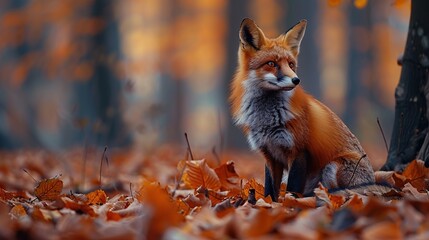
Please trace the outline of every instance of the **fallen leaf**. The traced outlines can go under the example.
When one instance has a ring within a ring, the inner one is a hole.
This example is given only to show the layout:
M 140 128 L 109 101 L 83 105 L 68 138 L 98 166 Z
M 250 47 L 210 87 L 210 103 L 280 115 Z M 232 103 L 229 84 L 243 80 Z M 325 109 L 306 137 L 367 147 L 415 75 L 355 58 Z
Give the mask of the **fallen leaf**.
M 7 191 L 2 188 L 0 188 L 0 200 L 5 201 L 5 202 L 13 198 L 15 194 Z
M 179 210 L 175 202 L 167 192 L 166 190 L 161 188 L 158 184 L 147 184 L 143 186 L 140 192 L 141 196 L 141 201 L 149 207 L 152 208 L 151 220 L 148 228 L 147 239 L 160 239 L 167 228 L 173 227 L 177 226 L 184 221 L 184 217 L 179 214 Z
M 193 188 L 197 188 L 202 185 L 204 188 L 215 190 L 220 190 L 221 184 L 219 178 L 214 170 L 208 166 L 205 160 L 195 160 L 187 161 L 185 170 L 183 176 L 183 181 L 188 187 Z
M 429 169 L 424 166 L 424 162 L 420 160 L 415 160 L 408 164 L 407 166 L 403 172 L 402 175 L 407 178 L 412 185 L 419 191 L 423 191 L 426 190 L 426 185 L 425 180 L 429 175 Z
M 318 200 L 319 200 L 326 203 L 329 209 L 334 210 L 339 208 L 344 204 L 346 199 L 345 197 L 341 195 L 337 195 L 331 194 L 327 191 L 329 190 L 322 185 L 320 184 L 319 183 L 319 187 L 314 190 L 314 192 Z
M 404 237 L 401 232 L 401 227 L 398 223 L 394 222 L 383 221 L 385 222 L 376 223 L 369 226 L 362 232 L 362 239 L 366 239 L 370 240 L 375 239 L 403 239 Z
M 253 238 L 262 236 L 272 231 L 276 226 L 277 228 L 277 223 L 281 222 L 284 217 L 285 219 L 285 213 L 279 208 L 273 209 L 259 208 L 257 209 L 253 209 L 248 219 L 248 223 L 244 225 L 242 231 L 245 238 Z M 264 201 L 261 198 L 260 201 Z
M 408 193 L 405 195 L 407 199 L 414 199 L 422 201 L 428 201 L 429 199 L 429 197 L 428 192 L 420 192 L 411 184 L 407 182 L 401 192 Z
M 222 190 L 225 190 L 240 189 L 240 179 L 239 175 L 235 172 L 234 162 L 230 161 L 230 162 L 225 163 L 215 169 L 215 171 L 220 181 Z
M 395 184 L 395 182 L 393 178 L 394 171 L 377 171 L 374 173 L 375 177 L 375 182 L 379 184 L 384 184 L 386 183 L 392 186 L 396 185 Z
M 40 200 L 44 200 L 53 201 L 57 199 L 60 195 L 63 187 L 63 183 L 60 179 L 56 178 L 53 178 L 49 179 L 45 179 L 39 182 L 34 191 L 36 197 Z
M 100 190 L 96 190 L 87 194 L 86 195 L 87 199 L 86 204 L 91 205 L 101 205 L 106 203 L 107 201 L 107 197 L 106 193 L 102 190 L 98 189 Z
M 112 211 L 111 212 L 110 210 L 106 212 L 106 217 L 108 221 L 118 221 L 122 219 L 122 217 L 119 213 Z
M 252 178 L 244 185 L 242 193 L 247 199 L 249 196 L 249 191 L 250 189 L 254 189 L 255 191 L 255 196 L 256 200 L 261 199 L 259 198 L 264 198 L 264 187 L 254 179 Z
M 67 197 L 61 197 L 60 199 L 64 206 L 64 208 L 67 208 L 73 210 L 78 214 L 87 214 L 92 217 L 95 217 L 99 214 L 96 214 L 93 208 L 87 204 L 82 202 L 78 202 L 71 199 Z
M 290 194 L 286 194 L 282 203 L 284 207 L 295 208 L 304 209 L 315 208 L 316 206 L 316 198 L 314 197 L 296 198 Z
M 21 204 L 18 204 L 13 207 L 12 208 L 9 213 L 10 214 L 12 218 L 18 219 L 23 217 L 28 215 L 27 214 L 27 213 L 25 209 Z

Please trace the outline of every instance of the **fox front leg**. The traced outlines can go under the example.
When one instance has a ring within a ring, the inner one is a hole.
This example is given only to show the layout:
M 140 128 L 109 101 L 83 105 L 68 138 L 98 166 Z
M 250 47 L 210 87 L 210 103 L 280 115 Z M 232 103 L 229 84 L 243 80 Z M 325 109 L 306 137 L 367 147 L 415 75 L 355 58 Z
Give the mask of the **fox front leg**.
M 295 159 L 293 162 L 288 174 L 287 187 L 287 191 L 290 192 L 295 193 L 304 194 L 305 187 L 308 173 L 307 172 L 307 160 L 308 162 L 307 154 L 302 154 L 302 155 Z

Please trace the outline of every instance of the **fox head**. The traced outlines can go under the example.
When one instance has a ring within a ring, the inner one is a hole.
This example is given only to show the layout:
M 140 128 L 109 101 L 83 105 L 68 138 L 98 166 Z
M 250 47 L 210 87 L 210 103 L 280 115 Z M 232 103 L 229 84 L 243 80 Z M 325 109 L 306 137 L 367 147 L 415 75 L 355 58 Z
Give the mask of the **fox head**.
M 241 23 L 239 34 L 240 41 L 239 54 L 239 71 L 242 75 L 245 71 L 247 76 L 247 81 L 251 81 L 253 85 L 257 85 L 259 88 L 267 90 L 288 91 L 292 90 L 299 84 L 300 80 L 296 74 L 297 66 L 297 57 L 299 53 L 301 41 L 304 35 L 307 21 L 302 20 L 287 31 L 276 38 L 267 38 L 262 31 L 253 20 L 246 18 Z

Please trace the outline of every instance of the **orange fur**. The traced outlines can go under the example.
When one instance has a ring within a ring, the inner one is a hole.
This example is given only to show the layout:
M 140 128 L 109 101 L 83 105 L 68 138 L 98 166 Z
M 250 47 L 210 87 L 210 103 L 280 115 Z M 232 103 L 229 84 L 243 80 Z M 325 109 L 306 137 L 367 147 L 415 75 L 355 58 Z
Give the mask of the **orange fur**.
M 293 145 L 286 150 L 279 148 L 283 151 L 281 160 L 284 167 L 289 170 L 291 163 L 304 152 L 309 153 L 308 167 L 304 173 L 307 177 L 320 175 L 324 168 L 330 163 L 337 163 L 339 171 L 335 177 L 350 178 L 347 164 L 352 163 L 358 168 L 362 168 L 362 174 L 373 174 L 367 158 L 364 159 L 364 163 L 357 165 L 358 162 L 365 153 L 359 142 L 340 119 L 327 107 L 308 94 L 301 87 L 297 86 L 291 90 L 289 102 L 284 104 L 293 117 L 285 122 L 284 128 L 293 135 Z M 250 20 L 244 20 L 240 32 L 241 43 L 238 53 L 238 65 L 236 73 L 231 84 L 230 99 L 232 114 L 235 119 L 240 118 L 245 91 L 244 82 L 248 80 L 253 73 L 258 80 L 263 81 L 265 74 L 286 76 L 291 78 L 296 77 L 297 63 L 297 58 L 299 51 L 299 46 L 305 27 L 305 22 L 300 22 L 288 32 L 274 39 L 266 38 L 260 29 Z M 241 126 L 247 136 L 251 130 L 249 126 L 241 124 Z M 334 184 L 348 182 L 348 179 L 340 179 Z M 267 163 L 272 166 L 279 166 L 272 163 L 272 159 L 267 159 Z M 275 62 L 275 68 L 266 64 L 271 61 Z M 275 185 L 279 184 L 275 178 Z

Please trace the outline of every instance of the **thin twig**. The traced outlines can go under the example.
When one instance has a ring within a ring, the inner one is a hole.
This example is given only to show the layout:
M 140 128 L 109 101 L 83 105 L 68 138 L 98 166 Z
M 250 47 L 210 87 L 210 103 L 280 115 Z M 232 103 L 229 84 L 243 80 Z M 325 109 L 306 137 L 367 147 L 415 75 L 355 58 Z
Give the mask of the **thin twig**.
M 192 153 L 192 152 L 188 138 L 186 131 L 185 133 L 184 133 L 187 144 L 188 150 L 191 157 L 191 160 L 194 160 L 195 159 Z
M 377 118 L 377 123 L 382 134 L 382 136 L 384 141 L 387 152 L 389 151 L 388 145 L 386 139 L 383 129 L 381 125 L 378 116 Z
M 34 181 L 35 182 L 39 182 L 24 168 L 21 169 L 30 176 Z
M 132 188 L 132 184 L 130 181 L 129 186 L 130 194 L 132 198 L 134 198 Z
M 109 163 L 108 164 L 108 159 L 106 155 L 106 153 L 108 148 L 109 147 L 105 146 L 100 162 L 100 169 L 99 176 L 100 190 L 102 185 L 101 179 L 102 177 L 102 172 L 103 160 L 106 159 L 107 166 Z
M 346 185 L 349 187 L 351 182 L 352 182 L 353 179 L 357 169 L 359 165 L 361 160 L 367 156 L 366 154 L 363 154 L 359 160 L 358 161 L 351 177 L 348 184 Z

